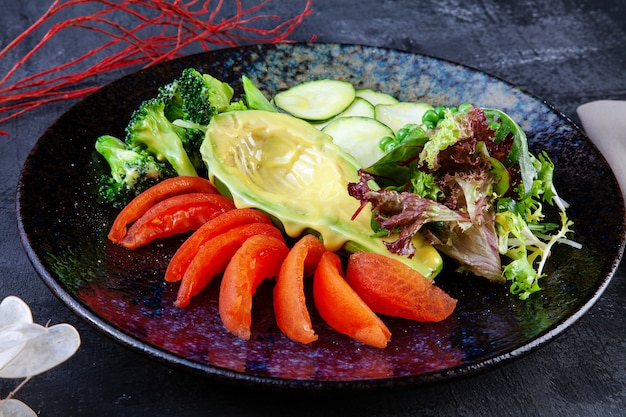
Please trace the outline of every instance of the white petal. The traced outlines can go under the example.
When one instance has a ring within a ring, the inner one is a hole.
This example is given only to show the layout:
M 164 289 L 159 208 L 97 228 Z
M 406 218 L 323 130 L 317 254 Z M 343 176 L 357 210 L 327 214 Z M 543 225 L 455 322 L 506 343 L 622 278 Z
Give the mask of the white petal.
M 31 311 L 28 305 L 21 299 L 15 296 L 7 296 L 0 304 L 0 329 L 11 324 L 22 323 L 33 323 L 33 319 Z
M 6 349 L 9 349 L 16 345 L 22 344 L 28 340 L 37 337 L 46 332 L 46 328 L 38 324 L 28 323 L 16 323 L 16 324 L 4 327 L 0 329 L 0 353 Z
M 25 346 L 21 350 L 7 365 L 0 370 L 0 377 L 7 378 L 22 378 L 39 374 L 52 368 L 63 362 L 72 356 L 77 350 L 81 343 L 79 334 L 75 328 L 68 324 L 60 324 L 48 328 L 44 328 L 45 332 L 35 337 L 27 339 Z
M 0 370 L 16 357 L 24 346 L 26 345 L 26 342 L 22 342 L 9 348 L 4 349 L 0 351 Z
M 29 323 L 17 323 L 12 325 L 6 326 L 0 329 L 0 370 L 16 357 L 29 340 L 39 336 L 46 332 L 46 328 L 37 324 Z
M 0 417 L 37 417 L 37 415 L 34 411 L 21 401 L 13 399 L 7 400 L 0 400 Z

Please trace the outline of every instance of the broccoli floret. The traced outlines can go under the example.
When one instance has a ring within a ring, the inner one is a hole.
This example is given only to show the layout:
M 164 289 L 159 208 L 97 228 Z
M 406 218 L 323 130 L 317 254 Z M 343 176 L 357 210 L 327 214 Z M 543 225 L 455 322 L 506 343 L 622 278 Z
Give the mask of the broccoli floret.
M 153 155 L 160 162 L 167 161 L 179 175 L 197 176 L 197 172 L 187 153 L 184 148 L 183 143 L 178 131 L 179 128 L 169 121 L 165 115 L 165 103 L 160 97 L 145 100 L 133 114 L 126 130 L 126 143 L 133 149 L 144 150 Z
M 203 175 L 207 174 L 205 165 L 200 151 L 200 147 L 205 138 L 206 128 L 205 126 L 198 125 L 192 122 L 178 119 L 173 122 L 175 132 L 180 137 L 183 146 L 191 162 L 199 175 Z
M 110 203 L 115 207 L 122 207 L 138 194 L 155 184 L 162 179 L 174 176 L 175 172 L 165 164 L 157 162 L 152 156 L 144 152 L 129 149 L 125 142 L 111 135 L 103 135 L 96 140 L 95 149 L 106 161 L 110 169 L 110 174 L 102 175 L 98 182 L 98 194 L 100 199 Z
M 142 102 L 132 115 L 126 130 L 125 142 L 107 134 L 98 139 L 96 145 L 98 152 L 104 156 L 111 168 L 111 174 L 102 177 L 99 183 L 101 199 L 122 205 L 130 199 L 161 179 L 178 175 L 207 175 L 206 168 L 199 150 L 204 139 L 207 126 L 213 115 L 225 111 L 247 109 L 243 101 L 232 102 L 234 91 L 229 85 L 207 74 L 203 74 L 194 69 L 185 69 L 180 77 L 160 87 L 156 96 Z
M 243 101 L 231 102 L 235 91 L 228 84 L 217 79 L 210 75 L 201 73 L 197 70 L 192 68 L 186 68 L 183 72 L 177 83 L 179 88 L 179 93 L 182 99 L 181 108 L 184 120 L 188 120 L 201 125 L 207 125 L 214 114 L 232 110 L 244 110 L 246 107 Z
M 201 174 L 206 171 L 199 149 L 203 141 L 207 126 L 213 115 L 230 110 L 242 110 L 247 108 L 243 100 L 233 102 L 234 90 L 229 84 L 223 82 L 208 74 L 204 74 L 193 68 L 186 68 L 179 78 L 159 88 L 157 100 L 161 100 L 165 103 L 164 112 L 167 119 L 175 126 L 174 130 L 181 139 L 183 147 L 197 172 Z
M 184 121 L 186 127 L 192 127 L 205 129 L 213 115 L 226 111 L 247 109 L 246 103 L 242 100 L 232 102 L 234 91 L 230 85 L 217 79 L 209 74 L 204 74 L 193 68 L 186 68 L 179 78 L 159 88 L 157 99 L 164 101 L 165 105 L 164 113 L 169 121 Z
M 162 100 L 165 104 L 164 113 L 168 120 L 171 121 L 186 119 L 185 114 L 182 109 L 183 100 L 180 91 L 178 79 L 160 87 L 158 92 L 157 99 Z

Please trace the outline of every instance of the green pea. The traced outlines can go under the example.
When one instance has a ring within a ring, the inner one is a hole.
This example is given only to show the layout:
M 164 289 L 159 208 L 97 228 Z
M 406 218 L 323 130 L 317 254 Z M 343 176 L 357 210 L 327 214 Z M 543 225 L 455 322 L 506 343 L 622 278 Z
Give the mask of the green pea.
M 407 127 L 403 127 L 398 130 L 395 141 L 398 142 L 402 142 L 406 137 L 410 131 L 411 130 Z
M 436 125 L 436 124 L 440 118 L 435 110 L 428 110 L 423 114 L 422 118 L 422 122 L 426 124 L 430 123 L 434 125 Z
M 402 141 L 407 140 L 413 140 L 418 139 L 427 138 L 426 133 L 426 132 L 423 128 L 419 126 L 414 126 L 416 127 L 411 128 L 403 138 L 402 136 Z
M 471 103 L 464 103 L 459 106 L 458 111 L 462 113 L 466 113 L 473 107 Z
M 390 152 L 398 146 L 399 145 L 395 142 L 391 142 L 387 144 L 383 150 L 385 153 L 389 153 Z
M 393 145 L 395 141 L 394 138 L 393 138 L 389 136 L 386 136 L 381 139 L 380 140 L 378 145 L 381 150 L 386 151 L 389 144 L 391 144 Z
M 445 107 L 441 106 L 436 106 L 434 109 L 435 113 L 436 112 L 438 119 L 443 119 L 445 116 Z

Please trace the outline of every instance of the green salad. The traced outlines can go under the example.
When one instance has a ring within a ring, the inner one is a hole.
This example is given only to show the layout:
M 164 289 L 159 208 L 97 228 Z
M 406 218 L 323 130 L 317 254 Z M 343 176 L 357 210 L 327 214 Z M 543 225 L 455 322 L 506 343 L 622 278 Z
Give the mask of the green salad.
M 324 79 L 305 82 L 280 92 L 269 99 L 246 76 L 242 77 L 244 96 L 236 100 L 231 86 L 194 69 L 186 69 L 179 78 L 161 88 L 157 97 L 145 101 L 132 116 L 124 139 L 102 134 L 95 147 L 109 165 L 111 171 L 101 178 L 100 198 L 113 204 L 122 205 L 155 181 L 177 175 L 212 175 L 209 162 L 217 159 L 207 155 L 207 140 L 215 141 L 226 120 L 218 115 L 230 113 L 234 116 L 227 121 L 241 130 L 240 120 L 271 132 L 264 139 L 291 135 L 279 145 L 286 146 L 281 164 L 290 163 L 287 157 L 307 143 L 333 152 L 323 158 L 330 171 L 340 165 L 346 179 L 342 191 L 354 202 L 344 204 L 341 220 L 332 215 L 333 222 L 347 224 L 366 214 L 367 236 L 378 241 L 389 255 L 409 260 L 419 257 L 425 243 L 459 263 L 458 269 L 496 282 L 510 285 L 511 292 L 523 300 L 541 288 L 540 281 L 552 247 L 557 243 L 581 247 L 567 236 L 573 231 L 567 213 L 567 203 L 560 198 L 553 183 L 554 165 L 547 153 L 531 154 L 525 133 L 513 119 L 501 110 L 465 103 L 450 107 L 420 102 L 404 102 L 383 92 L 358 88 L 345 81 Z M 286 226 L 296 217 L 287 203 L 293 177 L 310 178 L 311 172 L 294 172 L 299 169 L 310 170 L 315 164 L 303 164 L 289 168 L 288 175 L 262 179 L 276 189 L 284 189 L 281 199 L 270 204 L 281 209 L 272 212 L 279 222 L 284 216 Z M 315 129 L 294 127 L 287 133 L 285 117 L 297 119 Z M 320 225 L 319 220 L 309 218 L 310 224 L 320 229 L 350 230 L 349 228 Z M 252 142 L 258 131 L 240 132 L 242 139 Z M 441 267 L 429 266 L 428 275 L 433 278 Z M 312 179 L 309 185 L 323 190 L 325 185 Z M 272 164 L 282 157 L 274 148 Z M 272 120 L 280 121 L 282 126 L 268 126 Z M 263 160 L 258 154 L 260 147 L 255 147 L 257 162 Z M 320 171 L 323 181 L 334 181 Z M 299 219 L 306 226 L 307 216 L 302 214 Z

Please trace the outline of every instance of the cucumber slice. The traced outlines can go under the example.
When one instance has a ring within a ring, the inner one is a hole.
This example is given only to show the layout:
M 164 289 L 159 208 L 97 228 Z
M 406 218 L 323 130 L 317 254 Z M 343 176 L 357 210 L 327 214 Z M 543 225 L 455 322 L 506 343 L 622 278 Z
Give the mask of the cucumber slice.
M 338 80 L 322 79 L 302 83 L 276 94 L 273 101 L 276 106 L 286 112 L 296 117 L 307 120 L 314 121 L 320 121 L 329 119 L 337 115 L 348 108 L 354 100 L 356 96 L 356 91 L 354 87 L 351 83 Z
M 355 116 L 359 116 L 368 117 L 374 119 L 375 117 L 375 111 L 374 107 L 371 103 L 366 100 L 362 98 L 356 97 L 350 106 L 346 110 L 334 117 L 327 121 L 312 124 L 317 128 L 321 130 L 329 124 L 338 118 L 345 117 Z
M 398 130 L 410 123 L 421 125 L 422 123 L 422 116 L 427 111 L 433 109 L 433 106 L 427 103 L 417 102 L 401 102 L 394 104 L 380 104 L 375 106 L 375 118 L 391 128 L 396 135 Z
M 399 100 L 392 96 L 388 94 L 377 91 L 370 89 L 360 89 L 356 91 L 356 96 L 362 98 L 366 100 L 375 106 L 379 104 L 395 104 L 399 102 Z
M 339 117 L 327 125 L 322 131 L 333 138 L 333 142 L 355 158 L 361 167 L 367 167 L 371 165 L 386 154 L 379 148 L 379 143 L 382 138 L 387 136 L 394 137 L 393 131 L 387 126 L 373 118 L 359 116 Z
M 363 116 L 364 117 L 375 118 L 375 108 L 371 103 L 364 99 L 356 97 L 347 109 L 335 117 Z

